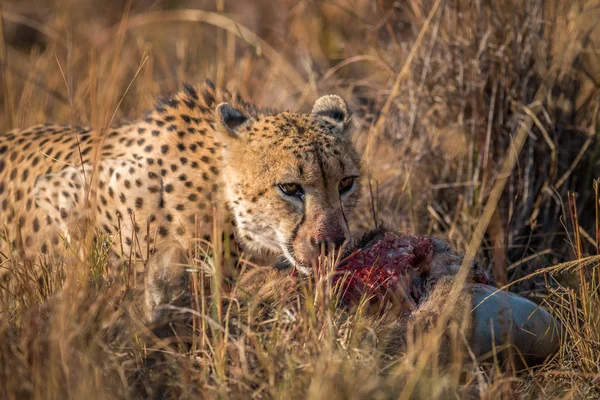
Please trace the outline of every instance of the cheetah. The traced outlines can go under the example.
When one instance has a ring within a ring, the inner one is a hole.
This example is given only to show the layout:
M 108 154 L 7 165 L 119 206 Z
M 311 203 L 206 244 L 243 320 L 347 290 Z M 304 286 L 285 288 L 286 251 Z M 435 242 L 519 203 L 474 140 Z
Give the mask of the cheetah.
M 250 254 L 267 254 L 284 259 L 306 274 L 324 247 L 340 247 L 349 236 L 348 218 L 359 198 L 361 169 L 360 160 L 347 131 L 351 116 L 345 101 L 333 94 L 317 99 L 310 113 L 280 112 L 260 109 L 247 103 L 239 96 L 217 88 L 209 81 L 195 87 L 184 83 L 176 96 L 159 98 L 153 108 L 142 119 L 122 122 L 103 131 L 77 126 L 46 124 L 11 131 L 0 136 L 0 257 L 18 256 L 30 259 L 56 251 L 82 235 L 82 228 L 91 223 L 96 230 L 119 239 L 112 241 L 113 252 L 141 258 L 152 250 L 159 255 L 157 263 L 165 268 L 178 257 L 176 249 L 187 249 L 195 235 L 210 235 L 216 209 L 225 210 L 234 227 L 237 241 Z M 156 290 L 147 295 L 150 310 L 165 300 L 163 278 L 170 272 L 160 270 L 151 284 Z

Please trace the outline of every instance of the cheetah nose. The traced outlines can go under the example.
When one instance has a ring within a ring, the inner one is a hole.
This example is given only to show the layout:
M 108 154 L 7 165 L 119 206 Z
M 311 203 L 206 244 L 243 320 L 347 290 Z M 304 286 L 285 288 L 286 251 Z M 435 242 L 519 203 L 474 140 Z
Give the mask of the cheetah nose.
M 319 236 L 311 238 L 311 244 L 315 249 L 320 251 L 322 247 L 326 250 L 333 248 L 338 249 L 343 245 L 346 239 L 344 236 L 335 235 L 337 236 Z

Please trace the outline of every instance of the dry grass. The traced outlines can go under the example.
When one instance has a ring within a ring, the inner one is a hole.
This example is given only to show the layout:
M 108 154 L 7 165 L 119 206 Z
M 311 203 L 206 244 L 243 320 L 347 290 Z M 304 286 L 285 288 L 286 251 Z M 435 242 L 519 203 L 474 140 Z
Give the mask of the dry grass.
M 325 276 L 300 284 L 241 262 L 245 278 L 233 283 L 220 273 L 231 268 L 232 260 L 217 258 L 211 248 L 228 243 L 204 244 L 192 268 L 191 305 L 171 325 L 150 330 L 141 323 L 136 303 L 137 275 L 111 275 L 100 242 L 87 244 L 88 255 L 76 265 L 58 266 L 40 259 L 45 273 L 41 287 L 24 267 L 19 269 L 19 292 L 0 291 L 0 398 L 145 398 L 150 397 L 323 398 L 599 398 L 600 387 L 593 381 L 600 371 L 600 297 L 598 192 L 597 185 L 600 54 L 599 2 L 594 0 L 484 0 L 388 1 L 380 0 L 208 2 L 203 0 L 82 2 L 32 0 L 2 1 L 1 88 L 0 131 L 47 121 L 89 125 L 102 130 L 119 118 L 139 116 L 157 94 L 176 91 L 179 81 L 199 82 L 206 76 L 262 106 L 306 110 L 320 94 L 335 92 L 346 98 L 354 112 L 355 141 L 362 151 L 373 194 L 355 217 L 357 230 L 373 227 L 373 215 L 392 229 L 439 235 L 490 267 L 502 284 L 549 307 L 568 327 L 560 353 L 541 368 L 518 373 L 491 363 L 439 360 L 440 336 L 426 334 L 399 352 L 395 341 L 404 328 L 395 319 L 339 311 Z M 259 300 L 265 279 L 278 290 Z

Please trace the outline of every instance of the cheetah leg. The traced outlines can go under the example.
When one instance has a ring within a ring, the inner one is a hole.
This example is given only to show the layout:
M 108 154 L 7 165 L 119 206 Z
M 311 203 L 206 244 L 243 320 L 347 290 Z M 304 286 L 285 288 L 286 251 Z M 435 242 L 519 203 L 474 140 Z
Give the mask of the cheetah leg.
M 170 241 L 157 245 L 157 249 L 147 262 L 145 277 L 144 308 L 146 321 L 150 323 L 162 320 L 168 313 L 167 305 L 172 305 L 185 296 L 188 285 L 188 274 L 186 274 L 186 268 L 190 262 L 187 252 L 179 242 L 174 241 Z
M 89 201 L 85 200 L 90 180 L 92 169 L 90 165 L 79 167 L 68 167 L 58 173 L 47 175 L 39 179 L 36 185 L 36 200 L 42 210 L 54 221 L 58 231 L 68 238 L 72 237 L 78 223 L 93 211 L 94 227 L 110 236 L 113 256 L 113 260 L 117 259 L 133 268 L 145 266 L 145 314 L 149 322 L 156 321 L 163 313 L 165 304 L 172 304 L 174 300 L 184 292 L 185 284 L 185 265 L 189 264 L 187 253 L 181 243 L 175 240 L 167 240 L 159 228 L 170 225 L 162 210 L 162 182 L 159 176 L 150 172 L 139 163 L 127 160 L 103 160 L 96 167 L 96 177 Z M 156 249 L 146 261 L 146 256 L 152 248 Z

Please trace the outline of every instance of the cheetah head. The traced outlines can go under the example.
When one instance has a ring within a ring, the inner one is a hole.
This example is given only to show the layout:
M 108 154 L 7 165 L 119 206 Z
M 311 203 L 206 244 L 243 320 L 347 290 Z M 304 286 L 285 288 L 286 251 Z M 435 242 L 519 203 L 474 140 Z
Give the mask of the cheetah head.
M 359 178 L 361 173 L 360 161 L 346 130 L 351 117 L 346 104 L 339 96 L 330 95 L 318 98 L 310 114 L 284 112 L 260 114 L 238 110 L 226 103 L 221 103 L 216 110 L 217 129 L 223 143 L 224 161 L 222 173 L 228 205 L 233 214 L 242 244 L 251 250 L 267 252 L 282 256 L 304 273 L 308 273 L 323 250 L 339 249 L 349 236 L 348 220 L 358 200 L 360 192 Z

